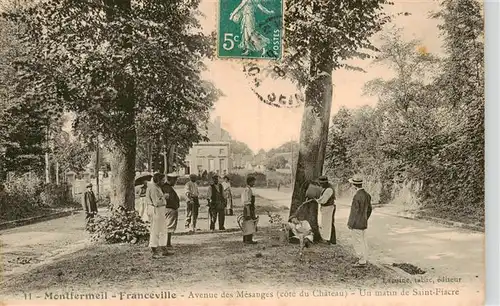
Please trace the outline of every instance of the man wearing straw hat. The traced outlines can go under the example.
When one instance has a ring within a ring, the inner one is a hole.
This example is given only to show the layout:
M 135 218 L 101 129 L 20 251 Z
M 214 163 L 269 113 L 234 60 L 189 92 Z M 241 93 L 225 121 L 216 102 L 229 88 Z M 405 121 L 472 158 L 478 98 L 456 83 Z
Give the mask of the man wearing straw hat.
M 162 190 L 167 197 L 166 204 L 166 209 L 165 213 L 167 233 L 167 247 L 172 247 L 171 242 L 171 238 L 177 227 L 178 219 L 178 209 L 180 205 L 180 199 L 178 195 L 174 189 L 178 177 L 177 173 L 168 173 L 166 183 L 162 186 Z
M 319 217 L 320 215 L 320 234 L 323 240 L 323 242 L 331 244 L 336 244 L 336 233 L 334 223 L 334 217 L 336 208 L 335 201 L 335 194 L 333 186 L 329 182 L 327 176 L 320 176 L 318 180 L 322 188 L 321 196 L 316 200 L 320 206 Z
M 366 236 L 367 223 L 372 211 L 371 201 L 371 197 L 363 188 L 363 180 L 360 176 L 355 176 L 348 181 L 350 182 L 356 190 L 352 203 L 347 226 L 353 234 L 355 241 L 354 247 L 361 258 L 355 266 L 358 267 L 362 267 L 366 266 L 368 258 L 368 248 Z

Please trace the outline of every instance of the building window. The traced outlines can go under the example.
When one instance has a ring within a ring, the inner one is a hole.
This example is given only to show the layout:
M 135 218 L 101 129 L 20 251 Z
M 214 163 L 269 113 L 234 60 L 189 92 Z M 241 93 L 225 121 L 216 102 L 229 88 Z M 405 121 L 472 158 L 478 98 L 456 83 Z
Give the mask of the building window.
M 220 159 L 220 167 L 221 171 L 224 170 L 226 170 L 226 160 L 224 159 Z
M 224 155 L 224 149 L 219 149 L 219 155 Z
M 208 160 L 209 162 L 209 167 L 208 171 L 210 172 L 215 170 L 215 163 L 214 159 L 210 159 Z

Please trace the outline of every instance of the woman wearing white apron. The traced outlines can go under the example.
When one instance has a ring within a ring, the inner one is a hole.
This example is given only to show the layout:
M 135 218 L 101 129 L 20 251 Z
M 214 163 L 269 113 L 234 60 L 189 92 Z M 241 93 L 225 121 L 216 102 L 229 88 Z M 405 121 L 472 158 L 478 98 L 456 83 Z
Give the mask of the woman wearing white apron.
M 336 235 L 334 223 L 334 216 L 336 208 L 335 201 L 335 194 L 333 186 L 328 182 L 328 178 L 325 176 L 321 176 L 319 179 L 319 183 L 323 189 L 320 198 L 316 199 L 320 206 L 318 220 L 320 232 L 323 242 L 332 244 L 336 244 Z
M 160 186 L 161 186 L 164 176 L 164 175 L 156 172 L 153 176 L 153 182 L 150 182 L 146 191 L 146 200 L 148 204 L 149 219 L 151 223 L 150 230 L 150 237 L 149 246 L 152 251 L 153 258 L 158 258 L 162 255 L 167 257 L 168 253 L 166 248 L 167 242 L 167 232 L 166 209 L 166 198 L 169 197 L 164 194 Z

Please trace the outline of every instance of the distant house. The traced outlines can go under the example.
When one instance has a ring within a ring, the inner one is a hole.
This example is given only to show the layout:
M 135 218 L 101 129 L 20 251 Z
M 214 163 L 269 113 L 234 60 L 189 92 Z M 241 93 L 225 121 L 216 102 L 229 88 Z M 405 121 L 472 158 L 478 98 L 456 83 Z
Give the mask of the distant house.
M 213 123 L 208 123 L 207 127 L 203 133 L 209 138 L 209 142 L 202 142 L 194 144 L 190 150 L 185 162 L 184 174 L 188 174 L 192 173 L 200 175 L 205 171 L 218 173 L 222 175 L 229 172 L 232 167 L 232 160 L 230 148 L 230 144 L 231 138 L 230 134 L 221 127 L 221 118 L 217 117 Z
M 232 164 L 233 168 L 242 169 L 244 169 L 248 167 L 248 165 L 250 165 L 250 167 L 253 160 L 253 156 L 249 154 L 244 155 L 242 154 L 232 154 L 231 156 L 232 160 Z

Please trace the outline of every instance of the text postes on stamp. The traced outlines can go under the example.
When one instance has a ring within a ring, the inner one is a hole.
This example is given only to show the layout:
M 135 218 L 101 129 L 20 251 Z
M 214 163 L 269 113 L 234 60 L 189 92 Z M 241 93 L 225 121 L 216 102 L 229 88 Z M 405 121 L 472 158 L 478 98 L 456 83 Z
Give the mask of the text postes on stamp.
M 282 54 L 283 16 L 283 0 L 219 0 L 219 4 L 217 53 L 219 58 L 256 58 L 276 60 L 280 59 Z

